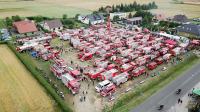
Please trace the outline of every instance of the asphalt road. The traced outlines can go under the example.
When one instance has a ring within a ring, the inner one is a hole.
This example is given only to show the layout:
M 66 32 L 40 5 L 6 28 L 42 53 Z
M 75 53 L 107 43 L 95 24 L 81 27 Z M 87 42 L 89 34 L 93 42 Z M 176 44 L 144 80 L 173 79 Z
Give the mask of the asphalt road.
M 178 98 L 180 98 L 194 87 L 199 81 L 200 83 L 200 63 L 196 65 L 192 68 L 192 69 L 186 72 L 175 80 L 170 83 L 165 87 L 160 90 L 150 97 L 143 103 L 141 104 L 137 107 L 131 110 L 131 112 L 161 112 L 158 110 L 157 109 L 161 104 L 164 105 L 164 110 L 163 108 L 162 112 L 166 112 L 168 110 L 177 103 Z M 178 88 L 182 89 L 182 91 L 180 95 L 176 95 L 175 93 Z M 176 112 L 178 112 L 177 110 Z

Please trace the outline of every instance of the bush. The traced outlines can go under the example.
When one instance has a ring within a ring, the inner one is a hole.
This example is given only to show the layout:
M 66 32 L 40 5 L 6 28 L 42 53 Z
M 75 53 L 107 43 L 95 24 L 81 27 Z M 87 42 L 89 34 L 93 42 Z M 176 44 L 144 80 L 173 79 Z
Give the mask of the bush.
M 13 43 L 8 42 L 7 44 L 9 48 L 13 51 L 18 58 L 25 66 L 31 73 L 35 78 L 46 90 L 53 98 L 58 104 L 61 109 L 65 112 L 72 112 L 71 108 L 69 108 L 66 104 L 55 91 L 52 87 L 45 79 L 42 75 L 43 74 L 35 69 L 36 67 L 37 66 L 33 63 L 32 62 L 30 58 L 31 57 L 26 57 L 26 58 L 21 54 L 15 50 L 15 46 L 13 45 L 11 44 Z

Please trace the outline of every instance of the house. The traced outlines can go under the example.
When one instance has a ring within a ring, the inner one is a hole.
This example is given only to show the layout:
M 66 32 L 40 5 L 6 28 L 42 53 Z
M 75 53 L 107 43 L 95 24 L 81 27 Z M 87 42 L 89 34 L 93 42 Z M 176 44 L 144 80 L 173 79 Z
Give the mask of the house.
M 23 20 L 23 21 L 14 22 L 13 25 L 13 26 L 19 34 L 25 34 L 32 33 L 33 34 L 38 31 L 38 30 L 34 22 L 32 21 L 27 20 Z
M 125 19 L 122 21 L 126 24 L 131 25 L 140 25 L 142 22 L 142 17 L 135 17 L 131 18 Z
M 110 13 L 110 18 L 112 21 L 114 17 L 117 16 L 121 19 L 126 18 L 127 17 L 127 13 L 121 12 L 113 12 L 115 13 Z
M 93 25 L 97 24 L 104 23 L 104 18 L 102 14 L 89 14 L 91 15 L 81 16 L 83 15 L 78 16 L 78 20 L 86 24 L 90 24 L 91 23 Z
M 56 20 L 50 20 L 44 21 L 43 26 L 43 28 L 49 31 L 56 31 L 63 30 L 63 25 L 59 19 L 54 19 Z
M 188 21 L 188 20 L 187 16 L 179 14 L 180 15 L 175 15 L 172 19 L 172 21 L 180 23 L 184 23 Z
M 200 25 L 190 24 L 183 24 L 183 25 L 176 28 L 177 32 L 179 35 L 187 36 L 190 37 L 188 36 L 196 37 L 200 38 Z

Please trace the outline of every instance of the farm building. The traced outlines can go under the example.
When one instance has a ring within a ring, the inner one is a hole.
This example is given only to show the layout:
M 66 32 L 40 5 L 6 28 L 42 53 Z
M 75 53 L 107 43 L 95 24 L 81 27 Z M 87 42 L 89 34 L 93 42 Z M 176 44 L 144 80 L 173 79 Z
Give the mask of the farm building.
M 83 15 L 78 16 L 78 20 L 86 24 L 90 24 L 91 23 L 93 25 L 97 24 L 104 23 L 104 18 L 102 14 L 89 14 L 91 15 L 81 16 Z
M 110 13 L 110 18 L 112 21 L 115 16 L 119 16 L 120 19 L 125 18 L 127 17 L 127 13 L 121 12 L 113 12 L 115 13 Z
M 189 36 L 200 37 L 200 25 L 190 24 L 183 24 L 183 25 L 176 28 L 178 34 L 185 36 Z
M 125 19 L 122 21 L 126 24 L 133 25 L 140 25 L 142 22 L 142 17 L 132 17 L 134 18 Z
M 32 33 L 33 34 L 38 31 L 38 30 L 34 22 L 32 21 L 27 20 L 23 20 L 23 21 L 14 22 L 13 25 L 13 26 L 19 34 L 25 34 Z
M 183 15 L 179 14 L 181 15 L 175 15 L 172 19 L 172 21 L 180 23 L 184 23 L 188 21 L 188 20 L 187 16 Z
M 62 30 L 63 29 L 63 25 L 60 20 L 56 19 L 54 20 L 52 20 L 44 21 L 43 25 L 42 25 L 44 29 L 48 30 L 49 31 L 55 31 Z

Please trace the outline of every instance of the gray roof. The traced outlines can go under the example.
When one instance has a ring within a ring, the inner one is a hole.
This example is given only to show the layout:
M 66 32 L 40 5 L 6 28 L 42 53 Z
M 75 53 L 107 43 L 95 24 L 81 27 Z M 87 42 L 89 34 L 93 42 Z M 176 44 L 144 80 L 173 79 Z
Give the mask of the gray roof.
M 48 25 L 50 29 L 62 27 L 63 26 L 60 20 L 57 19 L 53 20 L 49 20 L 44 22 L 48 24 L 46 25 Z
M 181 26 L 177 27 L 177 31 L 180 32 L 190 33 L 195 35 L 200 36 L 200 25 L 190 24 L 184 24 Z
M 189 21 L 188 20 L 188 18 L 184 15 L 175 15 L 172 20 L 177 22 L 181 22 L 181 23 Z
M 104 18 L 102 14 L 92 14 L 85 16 L 91 21 L 103 20 Z

